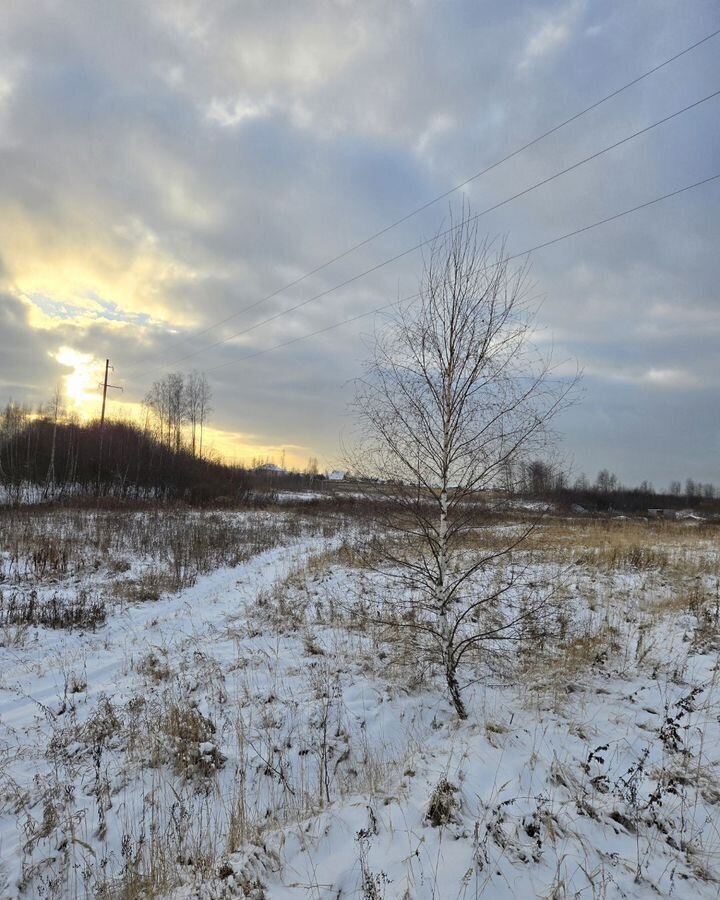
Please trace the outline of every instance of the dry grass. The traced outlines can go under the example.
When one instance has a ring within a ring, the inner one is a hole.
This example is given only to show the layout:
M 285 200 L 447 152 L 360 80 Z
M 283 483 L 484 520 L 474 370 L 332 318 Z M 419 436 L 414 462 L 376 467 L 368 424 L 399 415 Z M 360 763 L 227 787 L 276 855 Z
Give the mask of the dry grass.
M 107 612 L 105 604 L 99 599 L 91 596 L 86 590 L 80 589 L 70 598 L 60 597 L 56 592 L 50 598 L 40 598 L 35 590 L 24 592 L 14 590 L 6 594 L 0 590 L 0 629 L 15 626 L 23 628 L 40 626 L 55 629 L 94 629 L 105 623 Z
M 720 557 L 720 531 L 714 527 L 689 526 L 679 522 L 647 522 L 635 520 L 571 520 L 547 519 L 529 540 L 525 554 L 540 564 L 564 565 L 566 588 L 560 601 L 551 612 L 552 625 L 541 640 L 529 633 L 519 647 L 520 672 L 534 703 L 549 704 L 553 708 L 561 708 L 576 690 L 582 690 L 583 679 L 595 677 L 603 671 L 627 672 L 648 665 L 651 672 L 661 661 L 655 631 L 664 618 L 687 615 L 693 648 L 707 650 L 720 646 L 720 579 L 717 574 Z
M 211 778 L 225 765 L 225 758 L 219 751 L 214 743 L 217 728 L 212 720 L 200 712 L 196 707 L 186 703 L 170 702 L 164 710 L 160 722 L 160 729 L 167 739 L 166 745 L 175 773 L 187 780 L 193 779 L 203 781 Z
M 581 520 L 547 519 L 531 537 L 530 546 L 540 551 L 547 557 L 607 571 L 628 568 L 639 570 L 662 569 L 666 572 L 675 571 L 685 575 L 706 574 L 710 568 L 716 568 L 720 557 L 720 528 L 712 524 L 690 525 L 681 522 L 614 519 L 585 519 Z
M 66 578 L 104 572 L 120 577 L 130 572 L 129 556 L 143 560 L 151 575 L 159 577 L 175 591 L 192 584 L 198 577 L 220 566 L 233 566 L 302 533 L 325 533 L 342 526 L 340 521 L 305 520 L 299 516 L 290 517 L 280 514 L 255 513 L 240 515 L 217 513 L 200 514 L 189 510 L 132 511 L 40 510 L 0 510 L 0 581 L 13 585 L 48 583 Z
M 153 683 L 158 684 L 171 678 L 173 673 L 165 657 L 154 652 L 149 652 L 136 666 L 136 671 L 147 678 Z

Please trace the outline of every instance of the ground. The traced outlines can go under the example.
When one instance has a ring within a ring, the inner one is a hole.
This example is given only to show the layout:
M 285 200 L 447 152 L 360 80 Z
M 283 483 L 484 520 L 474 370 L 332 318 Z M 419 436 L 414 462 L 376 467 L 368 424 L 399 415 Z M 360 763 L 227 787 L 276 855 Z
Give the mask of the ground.
M 0 624 L 0 895 L 10 897 L 470 898 L 720 896 L 720 706 L 718 692 L 720 549 L 717 529 L 696 524 L 549 518 L 541 522 L 524 561 L 539 583 L 554 583 L 551 631 L 527 634 L 499 654 L 477 655 L 463 673 L 469 720 L 457 720 L 434 666 L 415 656 L 402 634 L 379 624 L 378 611 L 394 603 L 392 591 L 358 551 L 371 531 L 361 518 L 308 506 L 244 513 L 39 511 L 0 514 L 2 565 Z M 482 539 L 518 523 L 497 523 Z

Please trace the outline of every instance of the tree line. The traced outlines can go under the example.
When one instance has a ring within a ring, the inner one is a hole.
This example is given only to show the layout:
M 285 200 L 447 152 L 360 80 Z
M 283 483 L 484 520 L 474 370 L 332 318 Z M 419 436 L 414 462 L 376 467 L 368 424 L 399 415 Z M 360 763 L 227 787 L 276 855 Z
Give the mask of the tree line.
M 3 411 L 0 429 L 0 484 L 6 499 L 20 503 L 32 497 L 38 500 L 60 500 L 71 497 L 94 496 L 141 500 L 159 500 L 180 499 L 199 503 L 210 502 L 220 497 L 246 496 L 251 488 L 246 470 L 211 457 L 194 455 L 187 448 L 171 449 L 158 441 L 152 433 L 132 422 L 107 420 L 102 428 L 98 421 L 83 424 L 76 419 L 55 422 L 44 416 L 28 416 L 26 408 L 9 402 Z
M 60 499 L 70 496 L 96 495 L 140 499 L 192 499 L 201 501 L 248 490 L 247 472 L 241 467 L 225 463 L 207 452 L 203 445 L 204 432 L 211 410 L 211 391 L 204 373 L 194 372 L 187 376 L 172 373 L 155 382 L 145 398 L 142 423 L 120 420 L 82 422 L 77 415 L 66 410 L 60 389 L 56 389 L 50 401 L 36 408 L 9 400 L 0 413 L 0 481 L 6 496 L 21 502 L 31 486 L 36 499 Z
M 714 509 L 720 499 L 720 492 L 713 483 L 705 483 L 689 478 L 683 484 L 678 480 L 672 481 L 667 490 L 656 489 L 652 482 L 644 480 L 637 486 L 624 486 L 615 473 L 606 468 L 599 471 L 593 482 L 583 472 L 573 480 L 561 468 L 538 459 L 521 465 L 513 483 L 514 493 L 539 499 L 551 499 L 584 505 L 589 509 L 615 509 L 625 511 L 639 511 L 654 507 L 673 508 L 702 505 Z
M 144 397 L 142 414 L 138 422 L 116 418 L 84 422 L 66 407 L 59 387 L 48 401 L 37 407 L 8 400 L 0 412 L 0 502 L 22 503 L 32 499 L 38 501 L 63 500 L 80 497 L 110 497 L 128 500 L 180 500 L 198 504 L 267 498 L 282 490 L 296 490 L 313 486 L 324 477 L 319 474 L 317 459 L 311 457 L 304 472 L 284 472 L 284 451 L 280 475 L 267 470 L 268 458 L 257 458 L 247 465 L 227 463 L 208 450 L 205 441 L 208 421 L 213 410 L 211 390 L 204 372 L 170 373 L 155 381 Z

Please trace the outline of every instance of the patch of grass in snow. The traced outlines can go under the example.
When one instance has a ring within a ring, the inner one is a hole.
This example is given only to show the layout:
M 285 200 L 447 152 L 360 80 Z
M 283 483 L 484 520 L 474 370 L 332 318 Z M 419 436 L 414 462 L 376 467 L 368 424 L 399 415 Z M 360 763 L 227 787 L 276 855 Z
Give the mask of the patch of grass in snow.
M 64 578 L 99 573 L 132 579 L 132 559 L 139 560 L 170 590 L 178 590 L 194 583 L 197 577 L 221 566 L 234 566 L 308 530 L 312 533 L 328 527 L 317 519 L 306 522 L 300 517 L 281 514 L 251 513 L 246 514 L 208 513 L 176 509 L 135 512 L 33 509 L 35 510 L 0 510 L 0 581 L 15 585 L 38 585 Z
M 432 793 L 426 814 L 426 820 L 435 828 L 457 822 L 460 805 L 458 797 L 458 787 L 450 782 L 446 778 L 442 778 L 438 783 Z
M 5 591 L 0 590 L 0 628 L 5 629 L 15 626 L 26 628 L 40 626 L 53 629 L 89 629 L 94 630 L 105 622 L 107 614 L 106 604 L 96 597 L 92 597 L 85 589 L 77 589 L 73 596 L 65 597 L 55 592 L 49 598 L 42 598 L 34 589 L 27 592 L 17 590 Z
M 712 522 L 696 527 L 690 527 L 681 522 L 662 521 L 598 519 L 570 520 L 549 519 L 533 535 L 533 544 L 544 552 L 547 558 L 555 557 L 565 562 L 573 561 L 578 566 L 605 571 L 616 571 L 630 569 L 645 571 L 662 569 L 666 573 L 671 571 L 684 576 L 703 575 L 720 561 L 720 527 Z

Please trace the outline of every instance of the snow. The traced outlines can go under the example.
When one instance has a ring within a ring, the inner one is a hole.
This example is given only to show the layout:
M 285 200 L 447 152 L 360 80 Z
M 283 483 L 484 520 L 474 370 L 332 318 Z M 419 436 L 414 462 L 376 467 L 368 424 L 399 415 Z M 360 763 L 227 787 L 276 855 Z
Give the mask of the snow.
M 307 502 L 332 499 L 332 494 L 309 490 L 299 491 L 292 491 L 284 490 L 277 493 L 277 502 L 282 503 Z
M 718 645 L 706 639 L 702 617 L 674 606 L 678 585 L 663 571 L 573 568 L 563 603 L 569 626 L 590 645 L 588 664 L 558 669 L 542 657 L 519 659 L 515 669 L 483 670 L 465 691 L 471 718 L 461 724 L 452 713 L 436 674 L 381 642 L 368 611 L 382 594 L 375 574 L 347 566 L 335 551 L 356 539 L 353 527 L 313 531 L 303 525 L 283 539 L 281 545 L 200 577 L 193 586 L 151 602 L 118 602 L 95 632 L 34 628 L 14 643 L 8 631 L 0 650 L 0 886 L 2 897 L 90 896 L 148 858 L 152 838 L 172 862 L 172 885 L 158 868 L 153 891 L 166 897 L 319 897 L 452 898 L 718 896 L 720 837 Z M 431 798 L 443 780 L 450 784 L 448 819 L 436 827 L 426 817 Z M 109 575 L 101 568 L 67 577 L 101 593 Z M 709 568 L 697 588 L 718 589 Z M 703 548 L 717 572 L 717 547 Z M 137 557 L 124 579 L 143 569 Z
M 554 504 L 545 501 L 520 499 L 509 499 L 500 504 L 501 508 L 513 509 L 534 512 L 549 512 L 554 510 Z
M 84 496 L 87 492 L 83 485 L 75 484 L 64 485 L 60 487 L 53 485 L 41 485 L 29 482 L 22 482 L 18 484 L 12 485 L 0 483 L 0 507 L 14 505 L 31 506 L 63 498 Z

